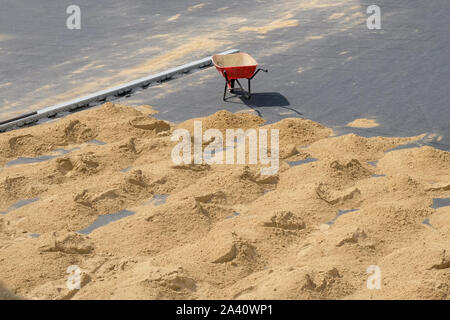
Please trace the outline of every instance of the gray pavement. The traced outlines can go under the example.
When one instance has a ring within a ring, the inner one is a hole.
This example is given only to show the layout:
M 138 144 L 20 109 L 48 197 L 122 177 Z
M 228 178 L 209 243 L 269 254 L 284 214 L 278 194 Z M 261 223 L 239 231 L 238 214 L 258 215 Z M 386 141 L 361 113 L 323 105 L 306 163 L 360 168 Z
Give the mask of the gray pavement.
M 376 1 L 382 11 L 382 30 L 367 30 L 365 9 L 373 2 L 363 1 L 204 1 L 122 1 L 112 5 L 107 1 L 79 1 L 85 23 L 77 34 L 65 28 L 65 7 L 78 1 L 59 1 L 52 4 L 42 1 L 3 0 L 7 9 L 0 12 L 0 35 L 10 35 L 12 39 L 0 41 L 0 65 L 2 77 L 0 85 L 0 120 L 11 114 L 32 110 L 36 102 L 72 90 L 84 83 L 96 83 L 102 89 L 113 84 L 102 80 L 179 45 L 184 40 L 179 35 L 187 38 L 208 34 L 222 44 L 213 49 L 187 53 L 181 60 L 187 62 L 233 47 L 249 53 L 263 66 L 269 69 L 269 73 L 258 74 L 252 83 L 254 94 L 251 100 L 235 97 L 226 102 L 222 102 L 223 78 L 212 67 L 137 93 L 120 101 L 130 104 L 150 104 L 160 111 L 158 117 L 177 122 L 190 118 L 208 115 L 218 110 L 227 109 L 234 112 L 254 110 L 270 123 L 286 117 L 304 117 L 334 128 L 340 134 L 351 132 L 366 136 L 408 136 L 429 133 L 428 144 L 450 151 L 450 64 L 450 43 L 449 38 L 450 4 L 449 0 L 416 0 Z M 238 32 L 244 26 L 266 26 L 275 19 L 297 20 L 297 26 L 274 28 L 266 33 L 261 31 Z M 345 127 L 347 123 L 358 118 L 373 118 L 381 125 L 375 128 L 359 129 Z M 175 42 L 151 35 L 174 35 Z M 104 68 L 89 67 L 89 63 L 98 66 L 100 61 Z M 178 18 L 169 23 L 168 19 L 179 14 Z M 30 14 L 37 16 L 27 23 Z M 319 5 L 328 2 L 334 6 Z M 195 4 L 204 4 L 191 9 Z

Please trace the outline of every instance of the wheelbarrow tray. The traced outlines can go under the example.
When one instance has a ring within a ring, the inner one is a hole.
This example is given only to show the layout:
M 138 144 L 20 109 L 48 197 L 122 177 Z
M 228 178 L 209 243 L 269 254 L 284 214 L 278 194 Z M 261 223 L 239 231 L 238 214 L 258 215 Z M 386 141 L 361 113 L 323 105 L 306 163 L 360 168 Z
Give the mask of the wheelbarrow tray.
M 236 54 L 220 55 L 216 55 L 211 58 L 217 70 L 225 77 L 229 80 L 243 79 L 247 79 L 251 78 L 254 74 L 258 64 L 255 59 L 246 53 L 234 53 Z M 224 73 L 224 72 L 226 72 L 226 77 Z
M 246 53 L 234 53 L 236 54 L 218 55 L 212 56 L 212 61 L 216 68 L 222 75 L 225 79 L 225 84 L 223 100 L 226 101 L 227 88 L 230 92 L 234 93 L 234 87 L 235 81 L 240 86 L 241 90 L 245 93 L 244 89 L 238 79 L 248 79 L 248 92 L 244 95 L 249 100 L 251 96 L 251 81 L 259 71 L 267 72 L 267 70 L 260 68 L 257 71 L 258 64 L 255 59 Z

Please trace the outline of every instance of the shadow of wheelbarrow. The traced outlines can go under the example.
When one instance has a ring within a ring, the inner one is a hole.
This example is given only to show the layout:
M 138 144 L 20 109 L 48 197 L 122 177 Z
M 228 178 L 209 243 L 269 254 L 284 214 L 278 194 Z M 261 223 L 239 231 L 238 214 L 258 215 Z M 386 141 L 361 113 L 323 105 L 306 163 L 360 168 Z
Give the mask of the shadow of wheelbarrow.
M 273 107 L 282 108 L 288 110 L 302 117 L 302 113 L 290 107 L 289 108 L 290 104 L 286 97 L 281 94 L 277 92 L 266 92 L 264 93 L 253 93 L 251 97 L 248 99 L 244 96 L 239 96 L 239 97 L 243 104 L 244 104 L 258 114 L 258 116 L 262 117 L 261 112 L 257 109 L 264 108 L 275 108 Z

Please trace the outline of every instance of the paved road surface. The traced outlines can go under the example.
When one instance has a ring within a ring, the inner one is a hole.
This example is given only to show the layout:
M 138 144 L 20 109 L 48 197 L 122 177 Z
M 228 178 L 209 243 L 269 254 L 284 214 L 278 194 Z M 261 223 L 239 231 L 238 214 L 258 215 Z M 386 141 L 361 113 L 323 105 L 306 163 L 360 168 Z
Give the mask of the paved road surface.
M 300 116 L 320 122 L 335 129 L 339 133 L 353 132 L 363 135 L 405 136 L 429 133 L 427 143 L 450 151 L 450 37 L 450 4 L 449 0 L 341 1 L 268 0 L 264 1 L 149 1 L 127 0 L 114 2 L 105 0 L 85 1 L 2 0 L 0 18 L 0 119 L 66 100 L 148 74 L 152 71 L 189 61 L 231 48 L 238 48 L 253 55 L 270 73 L 256 76 L 253 85 L 255 94 L 249 102 L 236 97 L 225 103 L 221 99 L 223 80 L 213 68 L 207 69 L 141 92 L 121 101 L 130 104 L 149 104 L 161 111 L 158 117 L 174 121 L 210 114 L 223 108 L 233 111 L 254 110 L 270 122 L 286 117 Z M 70 4 L 79 4 L 82 11 L 82 30 L 68 30 L 65 26 L 67 16 L 64 9 Z M 382 8 L 382 30 L 368 30 L 366 26 L 366 8 L 374 2 Z M 359 129 L 345 127 L 347 123 L 358 118 L 373 118 L 381 125 L 375 128 Z

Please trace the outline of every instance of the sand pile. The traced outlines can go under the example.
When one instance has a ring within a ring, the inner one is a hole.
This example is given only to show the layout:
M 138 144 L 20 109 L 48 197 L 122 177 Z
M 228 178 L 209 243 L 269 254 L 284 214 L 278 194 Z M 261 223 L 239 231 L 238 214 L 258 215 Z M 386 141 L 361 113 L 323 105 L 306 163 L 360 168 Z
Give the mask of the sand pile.
M 397 148 L 424 137 L 390 138 L 382 137 L 366 138 L 351 134 L 335 137 L 332 130 L 310 120 L 291 118 L 269 125 L 255 115 L 223 111 L 176 125 L 151 117 L 156 112 L 147 106 L 136 108 L 108 103 L 100 107 L 77 113 L 50 123 L 0 134 L 0 281 L 0 297 L 16 297 L 46 299 L 180 299 L 296 299 L 415 298 L 448 299 L 450 295 L 450 169 L 450 153 L 429 147 Z M 280 167 L 277 174 L 270 176 L 260 175 L 261 165 L 173 164 L 170 153 L 177 142 L 171 141 L 171 132 L 182 127 L 193 132 L 194 120 L 202 120 L 203 131 L 210 129 L 278 129 L 280 138 Z M 66 287 L 68 266 L 80 267 L 81 290 Z M 377 266 L 381 272 L 381 289 L 373 290 L 367 288 L 369 266 Z
M 265 123 L 263 119 L 255 115 L 246 113 L 234 114 L 226 110 L 222 110 L 217 112 L 214 114 L 207 117 L 191 119 L 184 122 L 178 125 L 177 124 L 177 128 L 187 129 L 192 135 L 195 121 L 201 121 L 203 130 L 205 131 L 212 128 L 220 130 L 224 134 L 226 133 L 226 129 L 235 129 L 242 128 L 240 129 L 257 128 L 260 124 Z
M 360 119 L 356 119 L 353 121 L 348 123 L 346 126 L 350 127 L 361 128 L 371 128 L 379 126 L 375 119 L 371 119 L 361 118 Z

